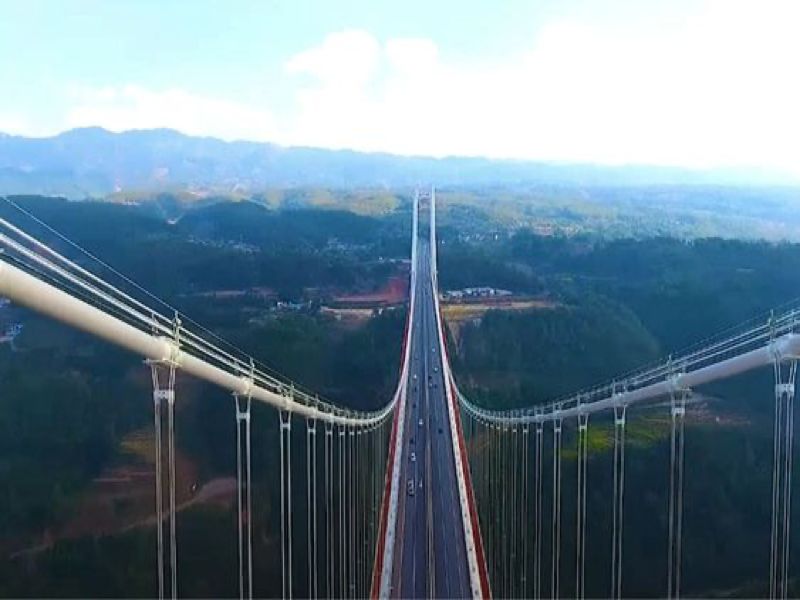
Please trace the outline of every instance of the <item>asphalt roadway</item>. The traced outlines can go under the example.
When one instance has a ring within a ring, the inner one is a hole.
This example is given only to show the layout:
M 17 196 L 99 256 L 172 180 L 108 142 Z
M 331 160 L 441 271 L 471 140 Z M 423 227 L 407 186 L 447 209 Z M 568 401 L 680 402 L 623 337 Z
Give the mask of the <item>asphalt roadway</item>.
M 414 329 L 411 333 L 411 349 L 405 429 L 402 453 L 395 559 L 392 571 L 392 596 L 402 598 L 462 598 L 471 596 L 469 570 L 456 476 L 452 436 L 446 401 L 442 363 L 437 333 L 434 298 L 430 274 L 430 244 L 420 235 L 417 251 L 417 297 Z

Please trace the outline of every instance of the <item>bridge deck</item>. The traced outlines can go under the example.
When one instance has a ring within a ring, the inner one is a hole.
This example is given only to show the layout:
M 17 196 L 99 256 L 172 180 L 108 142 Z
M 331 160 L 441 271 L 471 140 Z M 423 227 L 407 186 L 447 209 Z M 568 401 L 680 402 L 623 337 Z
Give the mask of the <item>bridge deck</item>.
M 407 412 L 401 458 L 401 495 L 399 499 L 396 543 L 391 594 L 398 597 L 468 597 L 472 595 L 464 533 L 456 476 L 452 436 L 445 392 L 444 370 L 439 345 L 434 301 L 430 273 L 430 248 L 427 240 L 420 239 L 417 256 L 417 302 L 414 329 L 411 333 L 411 363 L 409 371 Z

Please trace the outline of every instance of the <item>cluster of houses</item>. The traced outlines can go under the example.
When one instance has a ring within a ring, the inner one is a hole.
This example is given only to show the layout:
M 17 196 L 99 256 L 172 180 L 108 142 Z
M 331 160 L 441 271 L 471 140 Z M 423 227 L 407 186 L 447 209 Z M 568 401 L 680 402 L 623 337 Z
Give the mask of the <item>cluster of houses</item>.
M 457 300 L 460 299 L 478 298 L 501 297 L 511 296 L 512 292 L 508 290 L 484 286 L 482 287 L 470 287 L 459 290 L 451 290 L 445 291 L 443 295 L 445 299 Z

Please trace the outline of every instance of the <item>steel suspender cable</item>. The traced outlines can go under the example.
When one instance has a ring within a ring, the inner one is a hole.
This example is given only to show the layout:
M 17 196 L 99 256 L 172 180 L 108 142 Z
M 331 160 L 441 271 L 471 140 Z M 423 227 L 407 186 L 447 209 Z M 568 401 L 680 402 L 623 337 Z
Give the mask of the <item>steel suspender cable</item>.
M 379 503 L 378 496 L 378 486 L 380 469 L 379 450 L 380 432 L 383 425 L 379 425 L 375 429 L 370 437 L 371 446 L 370 451 L 371 494 L 370 509 L 371 527 L 370 532 L 369 547 L 371 559 L 370 564 L 371 569 L 367 573 L 368 578 L 366 591 L 369 591 L 371 584 L 371 572 L 374 567 L 377 556 L 376 541 L 378 522 L 377 515 Z
M 502 583 L 500 576 L 500 562 L 501 554 L 500 550 L 499 533 L 501 529 L 500 516 L 500 496 L 498 486 L 499 482 L 500 460 L 500 426 L 498 423 L 495 427 L 494 438 L 494 452 L 492 477 L 490 478 L 492 501 L 492 518 L 494 535 L 493 548 L 493 567 L 495 580 L 495 584 L 494 588 L 498 591 L 498 596 L 502 595 L 501 587 Z
M 526 526 L 525 573 L 526 585 L 523 591 L 525 597 L 535 597 L 537 581 L 537 528 L 541 526 L 536 517 L 537 493 L 537 447 L 535 431 L 532 444 L 530 436 L 530 426 L 526 424 L 524 431 L 526 460 L 524 460 L 525 476 L 525 513 L 526 525 L 529 512 L 532 517 L 533 535 L 528 535 Z M 531 465 L 533 469 L 533 484 L 530 483 L 530 475 Z M 531 546 L 528 538 L 532 538 L 532 552 L 527 552 Z M 530 561 L 529 554 L 533 556 L 533 564 L 529 565 Z M 530 576 L 528 570 L 530 565 Z
M 370 467 L 372 430 L 368 428 L 362 433 L 361 450 L 359 454 L 361 477 L 361 572 L 361 597 L 369 594 L 367 584 L 368 568 L 370 564 L 369 544 L 371 531 L 371 501 L 372 479 L 371 475 L 372 471 Z
M 177 596 L 177 555 L 176 532 L 176 499 L 175 482 L 176 478 L 175 457 L 175 398 L 173 392 L 168 398 L 168 447 L 169 489 L 169 517 L 170 539 L 170 562 L 171 596 L 174 600 Z
M 354 506 L 353 511 L 355 516 L 353 528 L 354 528 L 354 554 L 355 558 L 354 563 L 355 567 L 354 572 L 354 597 L 359 597 L 359 593 L 361 589 L 361 541 L 360 537 L 361 529 L 360 525 L 363 514 L 361 510 L 361 488 L 360 481 L 361 477 L 360 464 L 360 441 L 361 431 L 360 429 L 355 432 L 354 469 L 353 485 L 355 491 L 353 504 Z
M 516 559 L 516 550 L 517 538 L 515 534 L 517 530 L 516 521 L 516 498 L 517 476 L 517 465 L 516 461 L 517 451 L 517 430 L 515 425 L 509 431 L 509 439 L 508 468 L 510 472 L 511 482 L 511 492 L 509 500 L 510 508 L 507 512 L 506 532 L 511 531 L 512 535 L 509 541 L 508 570 L 507 581 L 508 579 L 508 588 L 507 595 L 510 597 L 518 597 L 515 587 Z
M 177 598 L 177 568 L 175 484 L 175 437 L 174 416 L 176 367 L 171 362 L 150 361 L 153 388 L 156 467 L 156 518 L 158 523 L 157 534 L 157 555 L 159 573 L 158 578 L 159 598 L 164 598 L 165 580 L 165 569 L 163 524 L 163 450 L 163 434 L 161 405 L 166 401 L 167 409 L 167 456 L 169 553 L 170 593 L 172 598 Z M 175 340 L 179 342 L 180 321 L 175 321 Z
M 247 569 L 248 597 L 252 599 L 253 595 L 253 571 L 252 532 L 252 465 L 251 458 L 252 454 L 250 428 L 250 409 L 251 399 L 248 397 L 248 403 L 247 432 L 245 444 L 246 456 L 246 466 L 245 464 L 247 493 L 246 501 L 247 519 Z
M 482 426 L 482 435 L 483 443 L 482 448 L 481 471 L 479 475 L 481 481 L 482 511 L 482 519 L 483 529 L 486 534 L 484 538 L 486 545 L 486 557 L 487 567 L 491 568 L 491 533 L 489 485 L 489 474 L 491 471 L 491 430 L 487 424 L 483 421 Z
M 559 417 L 553 420 L 553 482 L 552 505 L 552 523 L 551 558 L 552 562 L 551 571 L 551 596 L 552 600 L 560 599 L 560 584 L 561 538 L 560 528 L 561 524 L 561 455 L 562 421 Z
M 369 595 L 369 577 L 372 564 L 371 548 L 372 534 L 373 481 L 374 465 L 372 450 L 374 436 L 376 431 L 374 427 L 366 429 L 363 441 L 363 458 L 362 462 L 364 493 L 363 498 L 363 540 L 362 593 L 363 597 Z
M 355 480 L 356 476 L 354 468 L 354 450 L 355 432 L 352 426 L 349 430 L 348 441 L 349 456 L 348 463 L 348 479 L 347 483 L 348 487 L 349 524 L 348 528 L 349 542 L 348 552 L 349 562 L 349 590 L 351 598 L 355 598 L 355 587 L 356 583 L 355 572 L 355 550 L 356 546 L 355 531 Z
M 330 599 L 334 598 L 334 558 L 335 554 L 334 537 L 335 524 L 334 520 L 333 499 L 334 495 L 333 484 L 333 424 L 326 421 L 325 426 L 324 454 L 325 468 L 326 526 L 326 596 Z
M 542 499 L 543 465 L 543 423 L 537 422 L 535 430 L 535 442 L 536 446 L 535 455 L 535 567 L 534 580 L 535 584 L 534 593 L 535 598 L 541 598 L 542 578 L 542 559 L 543 529 L 542 509 L 543 505 Z
M 164 575 L 165 567 L 164 563 L 163 516 L 163 502 L 162 445 L 163 441 L 161 408 L 162 402 L 162 396 L 159 385 L 157 365 L 152 362 L 151 367 L 153 383 L 154 417 L 155 474 L 156 517 L 157 527 L 157 562 L 158 598 L 162 600 L 164 596 Z
M 491 550 L 490 546 L 491 538 L 491 526 L 487 516 L 488 502 L 488 496 L 487 473 L 489 469 L 489 430 L 485 422 L 481 421 L 481 436 L 482 440 L 481 451 L 481 465 L 480 470 L 477 475 L 478 477 L 480 500 L 479 506 L 485 553 L 485 562 L 490 576 L 490 570 Z
M 797 362 L 793 360 L 790 364 L 790 377 L 791 381 L 784 392 L 786 405 L 785 410 L 785 446 L 783 512 L 783 561 L 782 598 L 787 598 L 788 594 L 790 546 L 790 527 L 791 505 L 792 476 L 793 440 L 793 410 L 794 384 Z
M 252 548 L 251 489 L 251 456 L 250 433 L 251 397 L 234 394 L 236 414 L 237 440 L 237 490 L 239 561 L 239 595 L 242 600 L 253 597 L 252 584 Z
M 370 593 L 371 578 L 371 574 L 375 559 L 375 541 L 376 517 L 376 484 L 379 465 L 377 454 L 377 442 L 379 438 L 380 424 L 372 429 L 368 438 L 368 447 L 367 454 L 368 460 L 367 467 L 369 474 L 369 493 L 368 500 L 369 522 L 367 540 L 367 554 L 368 558 L 364 594 Z
M 770 563 L 770 597 L 786 598 L 788 594 L 790 547 L 790 531 L 793 437 L 793 404 L 797 366 L 796 360 L 782 362 L 780 356 L 776 356 L 774 361 L 775 395 L 774 449 L 772 487 L 772 513 Z
M 508 474 L 506 478 L 510 478 L 509 487 L 509 499 L 508 503 L 510 506 L 507 511 L 506 526 L 505 531 L 509 537 L 509 550 L 507 562 L 508 576 L 508 586 L 507 595 L 514 598 L 518 595 L 515 590 L 513 573 L 515 572 L 517 533 L 517 528 L 515 523 L 517 506 L 516 498 L 517 494 L 517 467 L 516 463 L 517 445 L 518 438 L 516 425 L 508 430 L 508 463 L 507 468 Z
M 281 527 L 282 549 L 282 593 L 284 598 L 292 599 L 292 521 L 291 510 L 292 506 L 291 495 L 291 414 L 287 411 L 279 411 L 280 427 L 281 457 Z
M 528 424 L 522 424 L 523 447 L 522 458 L 523 482 L 521 525 L 523 542 L 522 553 L 522 580 L 521 597 L 525 598 L 529 597 L 528 588 L 529 588 L 528 581 L 529 542 L 528 521 L 530 490 L 529 463 L 530 441 L 529 432 L 530 428 Z
M 348 426 L 345 431 L 345 436 L 344 441 L 345 447 L 344 488 L 343 494 L 344 514 L 344 562 L 345 584 L 344 590 L 345 598 L 352 598 L 352 572 L 351 568 L 352 540 L 351 532 L 352 516 L 351 508 L 352 502 L 352 490 L 351 486 L 352 476 L 352 454 L 350 440 L 351 428 Z
M 502 527 L 501 532 L 507 532 L 503 537 L 502 574 L 502 590 L 504 598 L 509 595 L 508 578 L 509 572 L 508 563 L 510 536 L 507 535 L 508 529 L 507 493 L 501 493 L 501 521 Z M 500 473 L 502 480 L 506 480 L 508 473 L 508 451 L 509 445 L 508 426 L 503 426 L 501 442 L 502 448 L 501 461 L 501 469 Z
M 504 531 L 503 514 L 503 495 L 500 489 L 500 483 L 503 477 L 503 433 L 503 424 L 498 428 L 497 435 L 497 456 L 498 468 L 495 474 L 494 486 L 496 499 L 498 528 L 496 533 L 497 547 L 497 557 L 498 587 L 501 597 L 505 596 L 503 563 L 504 557 L 504 537 L 500 534 Z
M 376 428 L 372 427 L 366 431 L 363 439 L 364 451 L 362 462 L 362 469 L 364 473 L 364 485 L 363 508 L 364 518 L 363 525 L 364 529 L 363 536 L 363 568 L 362 595 L 367 596 L 369 592 L 369 581 L 372 565 L 371 546 L 371 540 L 373 525 L 373 515 L 372 511 L 373 503 L 372 493 L 373 487 L 374 462 L 372 460 L 372 449 Z
M 479 475 L 481 483 L 482 525 L 483 525 L 487 569 L 491 575 L 491 540 L 492 530 L 490 518 L 488 473 L 489 474 L 491 470 L 491 457 L 490 453 L 491 447 L 491 429 L 484 421 L 482 424 L 482 435 L 483 439 L 482 452 L 481 471 Z
M 496 423 L 487 423 L 487 456 L 485 480 L 486 516 L 490 544 L 489 557 L 489 576 L 492 581 L 492 588 L 497 591 L 497 596 L 501 596 L 500 561 L 501 556 L 499 539 L 500 499 L 499 487 L 500 483 L 500 440 L 501 424 Z
M 611 598 L 621 598 L 622 580 L 622 551 L 624 480 L 625 434 L 626 414 L 626 406 L 622 404 L 614 408 L 614 438 L 613 461 L 613 483 L 614 487 L 613 496 L 612 537 L 612 553 Z
M 344 445 L 345 445 L 344 455 L 343 496 L 343 508 L 344 528 L 343 532 L 344 546 L 344 575 L 345 579 L 344 592 L 344 597 L 349 598 L 352 596 L 351 591 L 351 559 L 352 541 L 350 533 L 351 531 L 351 500 L 352 502 L 351 489 L 352 470 L 351 461 L 352 455 L 350 441 L 350 426 L 345 429 Z
M 506 482 L 510 476 L 511 480 L 511 494 L 504 494 L 505 504 L 505 529 L 507 542 L 506 545 L 505 576 L 506 584 L 506 590 L 505 595 L 509 597 L 513 596 L 512 579 L 513 543 L 513 537 L 506 533 L 512 530 L 513 520 L 513 483 L 515 479 L 513 468 L 514 439 L 515 437 L 511 427 L 506 430 L 506 444 L 504 476 Z
M 377 427 L 373 426 L 367 433 L 365 437 L 365 450 L 364 463 L 363 467 L 365 471 L 366 483 L 365 511 L 366 515 L 364 582 L 363 583 L 363 595 L 367 596 L 370 592 L 371 575 L 373 564 L 373 548 L 374 514 L 373 510 L 374 506 L 374 484 L 376 464 L 373 458 L 373 452 L 374 444 L 377 434 Z
M 578 421 L 577 498 L 576 534 L 576 598 L 581 599 L 585 598 L 585 585 L 586 511 L 587 475 L 588 457 L 588 414 L 579 413 Z
M 517 453 L 515 459 L 515 467 L 517 474 L 517 487 L 516 500 L 517 502 L 516 521 L 512 526 L 518 530 L 518 544 L 516 565 L 514 569 L 514 573 L 521 573 L 521 567 L 523 563 L 527 541 L 526 537 L 527 533 L 520 526 L 523 520 L 523 514 L 528 513 L 528 508 L 524 503 L 524 485 L 525 481 L 524 462 L 522 456 L 527 453 L 527 449 L 524 445 L 526 439 L 523 432 L 523 426 L 518 424 L 518 436 Z M 524 596 L 524 582 L 521 576 L 515 578 L 517 589 L 516 596 L 520 597 Z
M 481 421 L 481 438 L 482 442 L 481 449 L 480 469 L 477 475 L 479 485 L 480 501 L 479 506 L 481 523 L 485 548 L 487 567 L 490 554 L 490 550 L 489 546 L 490 540 L 490 525 L 487 516 L 488 499 L 487 496 L 487 479 L 486 475 L 488 471 L 489 441 L 487 425 Z
M 365 439 L 365 435 L 366 431 L 359 429 L 356 440 L 357 444 L 357 467 L 358 475 L 357 488 L 358 506 L 357 537 L 358 541 L 357 558 L 358 585 L 357 590 L 359 597 L 364 596 L 365 537 L 367 518 L 367 511 L 365 494 L 368 488 L 364 467 Z
M 346 559 L 345 552 L 346 548 L 345 543 L 346 534 L 345 523 L 345 489 L 344 485 L 345 479 L 345 429 L 343 425 L 338 430 L 339 446 L 339 469 L 338 473 L 339 493 L 338 499 L 339 525 L 339 598 L 346 598 Z
M 501 596 L 505 595 L 503 571 L 504 548 L 502 532 L 504 531 L 503 526 L 503 496 L 500 484 L 503 476 L 503 425 L 497 428 L 497 459 L 498 467 L 495 476 L 494 486 L 495 490 L 498 528 L 496 532 L 497 575 L 498 581 L 498 586 Z
M 512 597 L 518 597 L 514 584 L 516 579 L 512 576 L 512 572 L 515 572 L 516 559 L 517 531 L 516 523 L 517 511 L 517 462 L 516 464 L 518 438 L 516 425 L 510 429 L 509 440 L 510 457 L 509 462 L 510 475 L 511 479 L 510 484 L 510 501 L 511 507 L 509 511 L 505 530 L 510 538 L 510 547 L 508 563 L 509 583 L 508 595 Z
M 515 445 L 516 433 L 514 429 L 509 427 L 507 434 L 507 454 L 506 477 L 511 477 L 512 484 L 511 494 L 508 495 L 506 513 L 506 532 L 515 530 L 514 515 L 514 488 L 516 477 L 514 460 L 515 456 Z M 507 548 L 507 552 L 506 567 L 507 571 L 506 578 L 506 594 L 509 598 L 515 596 L 513 583 L 514 559 L 514 554 L 515 550 L 514 546 L 515 538 L 509 537 Z
M 485 534 L 484 538 L 486 555 L 486 561 L 488 576 L 491 577 L 491 571 L 492 549 L 491 545 L 493 529 L 491 521 L 489 475 L 491 471 L 491 427 L 486 422 L 482 422 L 484 443 L 482 449 L 483 456 L 480 476 L 481 482 L 482 510 L 483 516 L 482 521 Z
M 778 527 L 780 511 L 780 486 L 781 474 L 780 465 L 782 453 L 781 449 L 782 431 L 782 395 L 780 391 L 780 364 L 777 360 L 774 369 L 775 374 L 774 405 L 773 450 L 772 494 L 771 515 L 770 565 L 769 578 L 769 598 L 776 598 L 778 575 L 777 576 L 778 564 L 779 531 Z
M 319 537 L 318 524 L 319 502 L 318 477 L 318 471 L 319 453 L 317 449 L 317 424 L 315 420 L 312 436 L 311 434 L 312 448 L 312 471 L 311 475 L 312 489 L 313 517 L 312 522 L 313 544 L 308 551 L 313 553 L 312 565 L 313 575 L 313 598 L 319 598 L 319 568 L 318 564 L 319 552 Z
M 668 583 L 667 598 L 680 598 L 681 559 L 682 549 L 683 477 L 685 403 L 690 390 L 682 389 L 671 392 L 671 431 L 670 464 L 669 530 Z
M 522 445 L 523 440 L 522 431 L 522 425 L 517 425 L 517 447 L 516 454 L 514 458 L 514 469 L 517 475 L 517 491 L 516 495 L 517 509 L 515 512 L 516 516 L 516 522 L 511 524 L 517 532 L 517 546 L 516 559 L 514 567 L 514 574 L 520 572 L 520 564 L 522 560 L 523 551 L 523 547 L 525 543 L 524 533 L 520 530 L 519 525 L 522 521 L 522 513 L 527 512 L 527 507 L 523 504 L 522 499 L 524 492 L 522 487 L 523 481 L 523 476 L 521 454 L 525 449 Z M 522 586 L 522 579 L 519 577 L 514 577 L 514 581 L 517 589 L 516 596 L 521 597 L 525 595 Z
M 497 588 L 502 594 L 501 563 L 502 554 L 499 535 L 501 530 L 500 494 L 499 483 L 501 463 L 500 462 L 500 425 L 495 425 L 494 462 L 493 477 L 491 481 L 492 487 L 492 495 L 494 531 L 494 541 L 493 546 L 495 579 Z
M 308 580 L 308 597 L 317 598 L 317 536 L 316 525 L 317 517 L 316 502 L 317 498 L 316 489 L 316 419 L 306 418 L 307 433 L 306 437 L 307 481 L 307 558 Z
M 490 440 L 491 446 L 490 467 L 487 471 L 487 498 L 489 521 L 489 526 L 491 545 L 491 562 L 490 567 L 493 580 L 493 587 L 499 590 L 499 583 L 496 572 L 497 562 L 497 546 L 496 542 L 498 529 L 498 524 L 496 520 L 497 512 L 495 479 L 497 475 L 498 466 L 496 456 L 496 434 L 497 424 L 490 424 Z
M 492 477 L 495 472 L 494 451 L 494 435 L 495 423 L 487 423 L 487 449 L 486 468 L 484 474 L 485 503 L 486 527 L 488 536 L 487 553 L 487 565 L 488 575 L 492 580 L 493 587 L 497 586 L 494 572 L 494 537 L 496 529 L 494 519 L 493 492 Z

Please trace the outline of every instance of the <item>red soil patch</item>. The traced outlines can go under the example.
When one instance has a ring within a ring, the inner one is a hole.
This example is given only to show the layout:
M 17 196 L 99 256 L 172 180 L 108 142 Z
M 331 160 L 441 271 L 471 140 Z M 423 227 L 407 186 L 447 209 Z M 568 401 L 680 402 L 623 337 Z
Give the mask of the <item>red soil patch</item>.
M 408 277 L 405 275 L 392 277 L 381 289 L 374 292 L 365 294 L 345 295 L 335 297 L 334 302 L 341 304 L 357 304 L 361 305 L 365 304 L 386 305 L 398 304 L 404 302 L 408 296 Z

